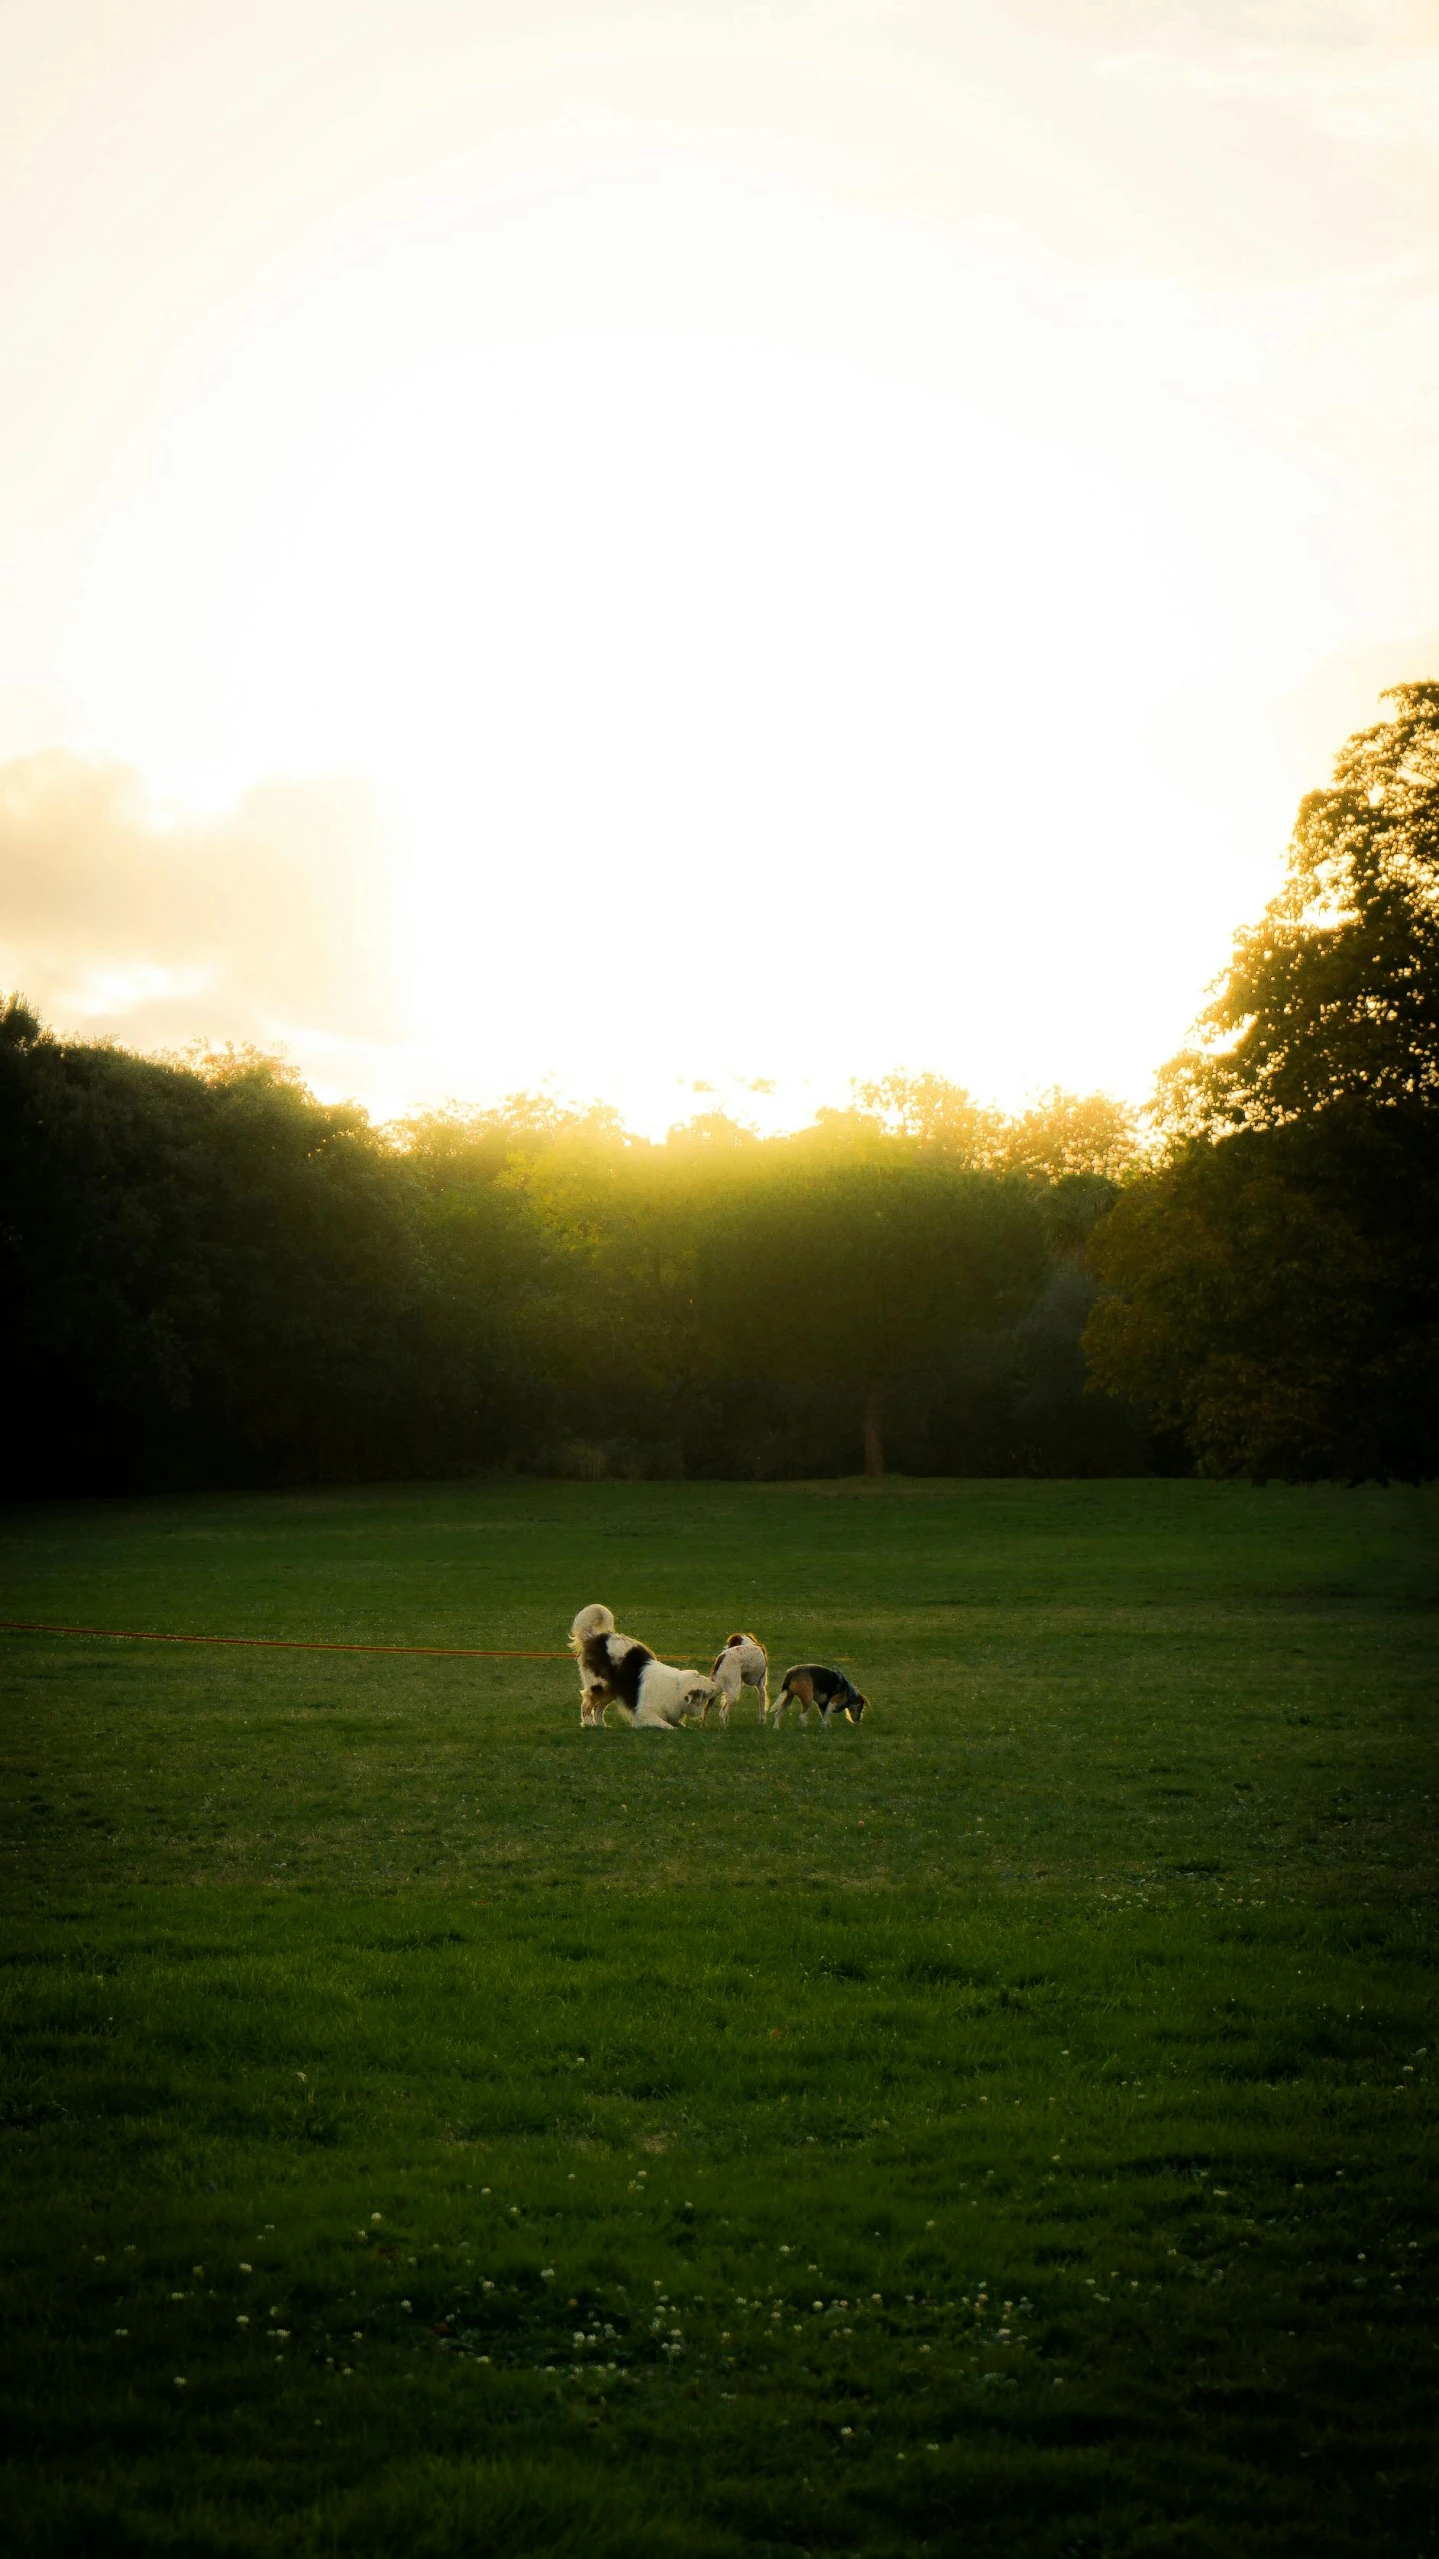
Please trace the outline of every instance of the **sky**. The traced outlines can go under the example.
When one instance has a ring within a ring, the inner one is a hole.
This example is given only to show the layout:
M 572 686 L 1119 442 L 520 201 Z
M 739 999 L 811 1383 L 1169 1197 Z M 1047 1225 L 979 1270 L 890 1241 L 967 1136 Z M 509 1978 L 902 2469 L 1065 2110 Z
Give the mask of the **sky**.
M 283 1048 L 326 1098 L 355 1095 L 380 1114 L 545 1085 L 656 1130 L 717 1103 L 770 1127 L 891 1069 L 934 1070 L 1012 1108 L 1053 1083 L 1141 1098 L 1280 872 L 1296 803 L 1389 684 L 1439 672 L 1439 0 L 345 0 L 0 0 L 0 977 L 66 1032 L 162 1051 L 233 1040 Z

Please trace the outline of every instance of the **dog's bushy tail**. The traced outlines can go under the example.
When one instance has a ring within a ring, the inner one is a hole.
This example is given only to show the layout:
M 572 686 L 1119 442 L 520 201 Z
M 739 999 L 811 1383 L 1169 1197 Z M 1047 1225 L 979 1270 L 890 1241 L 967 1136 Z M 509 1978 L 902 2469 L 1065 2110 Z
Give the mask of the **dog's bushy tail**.
M 615 1622 L 612 1611 L 603 1603 L 592 1603 L 580 1608 L 573 1620 L 569 1636 L 570 1649 L 578 1656 L 586 1640 L 596 1636 L 612 1634 L 615 1630 Z

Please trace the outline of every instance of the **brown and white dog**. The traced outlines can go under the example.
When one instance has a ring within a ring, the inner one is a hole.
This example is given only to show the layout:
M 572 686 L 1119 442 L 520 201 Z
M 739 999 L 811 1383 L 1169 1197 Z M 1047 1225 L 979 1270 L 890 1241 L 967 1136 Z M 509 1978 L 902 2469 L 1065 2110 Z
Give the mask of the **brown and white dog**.
M 616 1630 L 612 1611 L 597 1602 L 579 1610 L 573 1622 L 569 1639 L 580 1669 L 582 1726 L 601 1727 L 607 1705 L 615 1704 L 628 1724 L 637 1729 L 675 1729 L 688 1720 L 702 1720 L 716 1693 L 715 1682 L 696 1671 L 661 1663 L 645 1644 Z
M 590 1604 L 577 1612 L 570 1631 L 569 1646 L 576 1656 L 581 1683 L 581 1724 L 595 1728 L 603 1723 L 605 1707 L 613 1701 L 627 1707 L 631 1717 L 638 1700 L 639 1683 L 645 1666 L 656 1657 L 641 1641 L 617 1632 L 612 1612 L 602 1604 Z
M 719 1718 L 722 1728 L 727 1728 L 732 1706 L 738 1703 L 744 1686 L 752 1689 L 759 1697 L 762 1723 L 769 1712 L 768 1659 L 766 1650 L 753 1634 L 732 1633 L 712 1666 L 711 1676 L 719 1695 Z
M 858 1723 L 866 1710 L 868 1700 L 843 1674 L 829 1666 L 811 1663 L 793 1666 L 785 1672 L 774 1706 L 774 1726 L 778 1727 L 786 1704 L 796 1704 L 802 1721 L 806 1723 L 811 1707 L 817 1707 L 826 1728 L 835 1714 L 845 1714 L 852 1723 Z

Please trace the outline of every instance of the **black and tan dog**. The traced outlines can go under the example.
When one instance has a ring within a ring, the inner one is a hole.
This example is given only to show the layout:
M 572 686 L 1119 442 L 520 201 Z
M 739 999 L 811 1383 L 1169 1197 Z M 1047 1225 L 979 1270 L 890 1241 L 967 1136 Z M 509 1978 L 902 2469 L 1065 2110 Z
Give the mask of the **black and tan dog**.
M 774 1725 L 778 1726 L 786 1705 L 793 1703 L 798 1708 L 802 1721 L 806 1721 L 811 1707 L 817 1707 L 826 1728 L 836 1713 L 842 1713 L 857 1725 L 869 1702 L 842 1673 L 828 1665 L 797 1664 L 786 1671 L 774 1702 Z

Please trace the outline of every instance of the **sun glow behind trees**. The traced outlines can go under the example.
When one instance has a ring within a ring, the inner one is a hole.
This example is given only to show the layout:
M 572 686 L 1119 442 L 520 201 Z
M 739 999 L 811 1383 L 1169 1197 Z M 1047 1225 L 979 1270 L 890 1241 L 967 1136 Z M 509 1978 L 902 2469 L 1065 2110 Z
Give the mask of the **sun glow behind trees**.
M 326 841 L 309 869 L 358 957 L 349 1009 L 295 1000 L 314 942 L 244 987 L 203 930 L 190 949 L 105 948 L 88 898 L 0 939 L 0 984 L 21 985 L 52 1019 L 144 1046 L 234 1035 L 285 1044 L 321 1089 L 393 1109 L 549 1079 L 661 1132 L 699 1085 L 791 1126 L 860 1077 L 928 1065 L 1011 1108 L 1048 1083 L 1141 1094 L 1222 964 L 1232 923 L 1271 892 L 1292 802 L 1332 737 L 1368 714 L 1381 683 L 1425 673 L 1439 526 L 1420 426 L 1433 385 L 1432 283 L 1414 252 L 1436 209 L 1433 29 L 1396 0 L 1253 29 L 1229 10 L 1029 0 L 965 7 L 535 0 L 531 7 L 154 0 L 124 17 L 79 0 L 0 30 L 0 86 L 23 141 L 0 180 L 0 760 L 58 748 L 117 759 L 200 844 L 272 776 L 365 778 L 393 815 L 385 881 Z
M 1130 740 L 1126 789 L 1114 792 L 1113 701 L 1136 727 L 1216 643 L 1217 603 L 1191 527 L 1160 481 L 964 389 L 741 335 L 657 338 L 578 330 L 444 352 L 334 393 L 242 484 L 201 613 L 200 661 L 215 670 L 232 727 L 283 766 L 353 767 L 378 776 L 400 816 L 400 968 L 431 1082 L 471 1091 L 555 1076 L 566 1090 L 603 1092 L 652 1129 L 676 1116 L 675 1078 L 775 1077 L 793 1091 L 809 1075 L 829 1099 L 862 1074 L 958 1041 L 992 1088 L 1017 1096 L 1070 1053 L 1093 1058 L 1095 1075 L 1132 1085 L 1136 1015 L 1166 998 L 1140 996 L 1146 943 L 1179 947 L 1193 892 L 1186 869 L 1154 874 L 1142 744 Z M 1106 1028 L 1073 957 L 1101 937 L 1132 998 Z M 815 984 L 831 987 L 817 1041 Z

